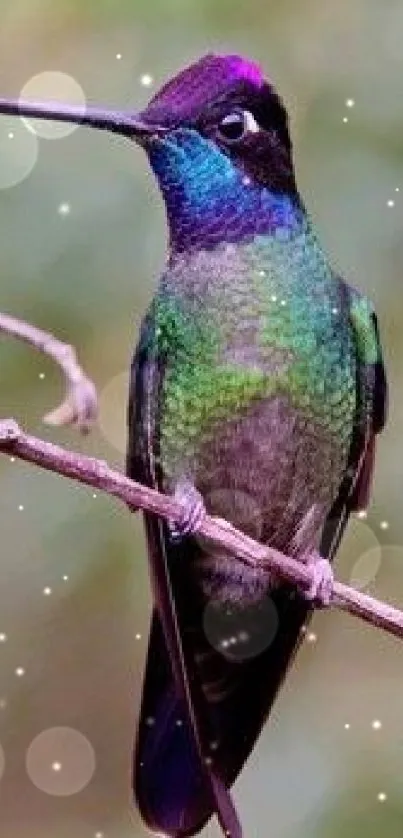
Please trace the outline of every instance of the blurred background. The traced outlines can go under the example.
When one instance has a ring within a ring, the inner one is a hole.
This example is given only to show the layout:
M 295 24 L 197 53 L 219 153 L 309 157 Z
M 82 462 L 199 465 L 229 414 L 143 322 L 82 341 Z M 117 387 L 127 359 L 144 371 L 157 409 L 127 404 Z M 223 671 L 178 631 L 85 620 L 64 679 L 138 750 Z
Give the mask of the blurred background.
M 373 502 L 367 518 L 353 520 L 337 562 L 337 576 L 397 604 L 403 605 L 402 426 L 403 276 L 403 4 L 398 0 L 338 0 L 337 4 L 318 0 L 249 1 L 215 0 L 1 0 L 0 95 L 26 94 L 138 108 L 164 79 L 207 50 L 240 51 L 261 62 L 280 89 L 290 110 L 299 185 L 336 267 L 373 299 L 379 316 L 391 388 L 390 422 L 380 443 Z M 0 836 L 23 838 L 140 838 L 146 834 L 130 801 L 131 746 L 139 703 L 151 603 L 142 522 L 113 500 L 5 457 L 0 459 Z M 44 428 L 40 418 L 61 399 L 63 385 L 57 369 L 47 359 L 20 343 L 0 337 L 1 416 L 13 415 L 32 432 L 122 466 L 125 441 L 126 373 L 140 321 L 164 261 L 165 227 L 163 207 L 142 152 L 123 140 L 82 128 L 64 137 L 59 127 L 42 124 L 36 135 L 18 120 L 0 119 L 0 309 L 28 320 L 75 344 L 101 395 L 101 422 L 89 438 Z M 235 795 L 248 838 L 317 838 L 401 837 L 403 828 L 403 644 L 344 614 L 317 614 L 258 745 L 236 785 Z M 203 835 L 218 838 L 218 827 L 212 822 Z

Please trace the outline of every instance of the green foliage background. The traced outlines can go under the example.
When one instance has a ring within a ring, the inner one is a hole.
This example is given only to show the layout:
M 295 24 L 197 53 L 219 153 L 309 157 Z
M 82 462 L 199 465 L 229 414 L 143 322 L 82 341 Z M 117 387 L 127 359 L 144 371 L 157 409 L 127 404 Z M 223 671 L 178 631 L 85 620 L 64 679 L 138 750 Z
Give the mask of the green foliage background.
M 403 4 L 397 0 L 300 0 L 233 2 L 222 0 L 0 0 L 0 95 L 17 94 L 33 74 L 56 69 L 76 77 L 90 101 L 138 108 L 149 93 L 138 81 L 142 73 L 151 73 L 157 84 L 201 53 L 213 49 L 245 52 L 264 64 L 290 107 L 299 184 L 336 266 L 373 298 L 379 314 L 391 386 L 390 424 L 380 444 L 374 498 L 368 522 L 353 522 L 337 563 L 339 577 L 349 580 L 357 571 L 357 560 L 378 541 L 382 543 L 379 571 L 368 588 L 379 596 L 403 602 L 402 438 L 403 260 L 403 50 Z M 7 764 L 0 785 L 0 835 L 15 838 L 92 838 L 98 830 L 107 838 L 129 838 L 146 834 L 129 802 L 131 744 L 139 702 L 150 602 L 142 524 L 113 501 L 4 457 L 0 462 L 0 628 L 9 638 L 0 648 L 0 740 Z M 74 431 L 56 432 L 43 428 L 41 417 L 61 396 L 61 379 L 51 363 L 18 342 L 0 340 L 1 415 L 14 415 L 31 431 L 123 465 L 125 405 L 124 380 L 138 326 L 164 259 L 165 221 L 160 198 L 141 152 L 125 141 L 81 128 L 65 140 L 41 142 L 39 161 L 30 177 L 12 189 L 0 190 L 0 308 L 34 322 L 75 343 L 102 396 L 102 426 L 87 439 L 79 439 Z M 403 825 L 403 644 L 340 614 L 319 614 L 313 623 L 318 642 L 304 645 L 255 752 L 237 784 L 235 791 L 247 836 L 278 838 L 401 837 Z M 31 783 L 24 768 L 27 749 L 39 732 L 62 724 L 80 730 L 93 744 L 98 765 L 92 781 L 81 793 L 66 797 L 47 796 Z M 57 211 L 63 201 L 71 204 L 71 214 L 63 218 Z M 204 835 L 218 836 L 217 826 L 211 823 Z M 373 731 L 371 721 L 380 718 L 383 728 Z M 349 111 L 344 101 L 351 96 L 357 104 Z M 19 665 L 27 670 L 21 679 L 14 674 Z M 41 593 L 46 585 L 53 587 L 51 597 Z M 377 801 L 379 791 L 388 795 L 384 804 Z

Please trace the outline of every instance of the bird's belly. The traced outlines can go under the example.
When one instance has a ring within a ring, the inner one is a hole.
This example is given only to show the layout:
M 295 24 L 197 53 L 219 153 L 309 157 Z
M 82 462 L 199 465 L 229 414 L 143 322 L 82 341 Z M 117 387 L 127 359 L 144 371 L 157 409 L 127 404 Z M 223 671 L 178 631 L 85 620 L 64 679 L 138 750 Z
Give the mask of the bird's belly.
M 346 447 L 320 423 L 293 408 L 285 395 L 255 404 L 242 416 L 227 420 L 212 437 L 199 447 L 193 462 L 193 479 L 203 497 L 209 513 L 226 519 L 255 539 L 297 556 L 318 545 L 325 518 L 337 494 L 347 457 Z M 200 581 L 206 596 L 236 601 L 260 598 L 274 584 L 274 578 L 260 568 L 251 570 L 235 557 L 209 547 L 200 551 L 198 561 Z M 297 550 L 295 539 L 300 532 Z M 304 521 L 311 521 L 305 528 Z

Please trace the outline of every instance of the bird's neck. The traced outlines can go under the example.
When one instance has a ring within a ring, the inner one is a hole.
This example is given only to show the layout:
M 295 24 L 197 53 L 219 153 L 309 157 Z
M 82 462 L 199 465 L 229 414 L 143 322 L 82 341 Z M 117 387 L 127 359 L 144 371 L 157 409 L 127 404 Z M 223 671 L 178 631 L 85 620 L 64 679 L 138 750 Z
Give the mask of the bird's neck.
M 262 186 L 251 179 L 228 158 L 211 148 L 207 154 L 204 148 L 186 143 L 186 136 L 182 145 L 177 143 L 156 145 L 150 153 L 150 161 L 159 183 L 165 203 L 169 228 L 171 254 L 203 249 L 210 250 L 223 243 L 242 244 L 262 235 L 294 236 L 299 233 L 306 221 L 305 211 L 296 189 L 281 191 Z

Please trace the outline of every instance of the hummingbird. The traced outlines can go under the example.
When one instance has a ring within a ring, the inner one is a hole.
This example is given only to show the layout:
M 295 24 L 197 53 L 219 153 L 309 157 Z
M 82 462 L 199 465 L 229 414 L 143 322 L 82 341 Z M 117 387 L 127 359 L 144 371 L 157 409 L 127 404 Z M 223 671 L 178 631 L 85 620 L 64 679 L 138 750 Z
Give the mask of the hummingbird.
M 95 108 L 81 110 L 58 104 L 0 100 L 0 112 L 77 122 L 123 135 L 144 148 L 164 199 L 168 229 L 167 260 L 156 292 L 144 320 L 131 368 L 128 420 L 127 475 L 181 500 L 184 512 L 182 523 L 174 525 L 148 513 L 144 515 L 154 602 L 142 700 L 135 747 L 133 781 L 136 800 L 145 823 L 154 833 L 180 838 L 197 834 L 215 812 L 225 835 L 241 838 L 242 830 L 230 789 L 251 753 L 300 644 L 314 607 L 329 604 L 333 579 L 332 562 L 351 513 L 365 508 L 369 502 L 375 458 L 375 439 L 386 423 L 387 387 L 377 319 L 372 303 L 334 271 L 297 188 L 286 108 L 272 83 L 254 62 L 236 55 L 207 54 L 166 83 L 139 114 Z M 242 560 L 202 539 L 197 532 L 205 514 L 225 518 L 255 539 L 311 566 L 313 582 L 308 591 L 286 583 L 264 566 L 246 567 Z

